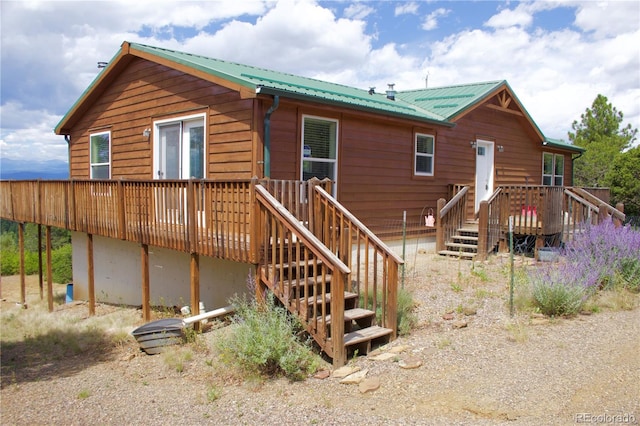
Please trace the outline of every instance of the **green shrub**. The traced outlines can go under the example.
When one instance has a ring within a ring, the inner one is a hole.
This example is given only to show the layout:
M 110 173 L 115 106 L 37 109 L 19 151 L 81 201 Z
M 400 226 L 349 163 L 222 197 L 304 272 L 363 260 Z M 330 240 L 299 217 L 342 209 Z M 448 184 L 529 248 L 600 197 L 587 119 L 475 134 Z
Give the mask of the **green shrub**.
M 284 376 L 292 380 L 301 380 L 317 370 L 319 363 L 319 359 L 311 350 L 307 343 L 300 342 L 296 336 L 301 329 L 299 322 L 282 307 L 277 305 L 272 293 L 268 293 L 264 303 L 250 302 L 243 298 L 236 298 L 231 300 L 236 312 L 229 335 L 220 338 L 217 342 L 217 347 L 220 351 L 222 361 L 231 365 L 235 365 L 248 374 L 268 377 L 279 376 Z
M 543 314 L 550 316 L 573 315 L 580 312 L 586 299 L 586 290 L 582 287 L 578 285 L 570 285 L 560 282 L 548 282 L 544 283 L 538 282 L 534 282 L 532 289 L 532 294 L 536 305 Z
M 66 244 L 57 249 L 52 252 L 52 263 L 53 281 L 57 283 L 64 284 L 73 281 L 72 264 L 72 244 Z
M 630 291 L 636 293 L 640 292 L 640 259 L 627 258 L 620 261 L 620 268 L 619 275 L 621 280 L 624 287 Z
M 17 252 L 12 250 L 3 250 L 0 254 L 0 274 L 4 276 L 15 275 L 19 273 L 19 256 Z

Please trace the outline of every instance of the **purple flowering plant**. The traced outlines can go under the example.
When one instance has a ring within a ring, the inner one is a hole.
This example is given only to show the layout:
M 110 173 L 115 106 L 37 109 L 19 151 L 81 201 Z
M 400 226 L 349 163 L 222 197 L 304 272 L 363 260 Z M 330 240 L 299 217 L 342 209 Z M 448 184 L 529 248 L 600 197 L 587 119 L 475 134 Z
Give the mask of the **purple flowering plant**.
M 636 292 L 640 290 L 640 231 L 629 226 L 617 227 L 609 220 L 600 224 L 587 227 L 583 233 L 565 245 L 559 252 L 562 257 L 562 262 L 545 264 L 531 271 L 529 277 L 535 302 L 541 312 L 547 315 L 570 315 L 579 312 L 587 299 L 600 289 L 613 289 L 619 282 L 628 289 Z

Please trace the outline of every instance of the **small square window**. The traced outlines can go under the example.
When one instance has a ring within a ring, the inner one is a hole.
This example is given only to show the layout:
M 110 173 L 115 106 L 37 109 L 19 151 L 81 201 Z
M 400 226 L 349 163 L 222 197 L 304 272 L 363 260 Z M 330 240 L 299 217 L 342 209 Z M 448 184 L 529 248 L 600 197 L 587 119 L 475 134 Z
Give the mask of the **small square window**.
M 434 173 L 434 161 L 435 139 L 433 135 L 420 134 L 416 134 L 415 139 L 414 174 L 417 175 L 432 176 Z

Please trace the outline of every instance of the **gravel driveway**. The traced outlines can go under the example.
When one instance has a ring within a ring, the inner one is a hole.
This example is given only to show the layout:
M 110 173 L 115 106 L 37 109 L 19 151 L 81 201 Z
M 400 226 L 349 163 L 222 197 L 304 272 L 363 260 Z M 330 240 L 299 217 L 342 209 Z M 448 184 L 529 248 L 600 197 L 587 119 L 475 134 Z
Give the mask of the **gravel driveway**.
M 30 363 L 29 346 L 23 346 L 24 363 L 2 348 L 1 424 L 93 424 L 116 425 L 128 424 L 321 425 L 511 425 L 638 424 L 640 417 L 640 314 L 636 294 L 634 310 L 602 310 L 594 314 L 551 320 L 529 313 L 518 313 L 511 319 L 508 310 L 508 259 L 494 255 L 487 263 L 474 263 L 420 253 L 406 273 L 405 287 L 413 292 L 419 323 L 414 331 L 369 355 L 351 360 L 349 366 L 380 387 L 365 393 L 358 384 L 343 384 L 338 377 L 310 378 L 303 382 L 241 380 L 230 369 L 218 364 L 212 347 L 217 335 L 226 331 L 224 327 L 205 332 L 196 344 L 173 348 L 169 353 L 153 356 L 143 354 L 130 339 L 99 353 L 89 350 L 58 360 Z M 2 277 L 3 314 L 15 309 L 15 316 L 28 312 L 9 303 L 17 279 Z M 61 305 L 53 316 L 76 310 L 80 321 L 86 321 L 86 305 L 79 304 L 72 307 Z M 125 308 L 99 305 L 97 317 L 121 315 Z M 130 317 L 139 319 L 139 314 L 129 308 Z M 519 268 L 531 261 L 521 259 Z M 102 334 L 112 332 L 98 328 Z

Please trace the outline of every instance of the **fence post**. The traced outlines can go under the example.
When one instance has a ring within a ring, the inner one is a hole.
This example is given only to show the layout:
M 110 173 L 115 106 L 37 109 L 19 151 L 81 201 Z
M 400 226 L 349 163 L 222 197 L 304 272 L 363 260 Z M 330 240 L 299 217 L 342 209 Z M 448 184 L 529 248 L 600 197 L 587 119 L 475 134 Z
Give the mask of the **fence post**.
M 437 216 L 436 226 L 436 251 L 440 251 L 444 250 L 445 246 L 444 235 L 444 222 L 440 212 L 446 204 L 446 200 L 442 198 L 437 200 L 437 211 L 436 218 Z
M 478 237 L 478 241 L 477 256 L 478 260 L 482 261 L 486 260 L 487 256 L 487 251 L 488 217 L 488 201 L 481 201 L 479 208 Z

